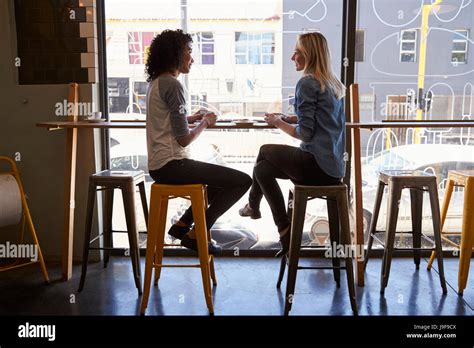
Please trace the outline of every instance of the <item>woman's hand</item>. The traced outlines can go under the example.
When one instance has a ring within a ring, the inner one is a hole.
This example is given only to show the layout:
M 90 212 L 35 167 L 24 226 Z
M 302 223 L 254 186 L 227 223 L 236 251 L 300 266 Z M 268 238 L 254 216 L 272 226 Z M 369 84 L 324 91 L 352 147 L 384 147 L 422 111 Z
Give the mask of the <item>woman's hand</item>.
M 188 118 L 188 123 L 190 123 L 191 124 L 196 122 L 202 120 L 203 116 L 204 115 L 209 111 L 204 108 L 202 108 L 200 109 L 190 116 Z
M 278 127 L 279 123 L 280 125 L 282 121 L 282 114 L 274 113 L 266 113 L 265 116 L 264 120 L 270 125 L 277 127 Z
M 203 123 L 204 122 L 206 122 L 208 127 L 211 126 L 213 126 L 217 121 L 217 115 L 212 112 L 207 112 L 206 114 L 202 116 Z
M 296 124 L 297 122 L 297 117 L 296 115 L 288 116 L 287 117 L 286 115 L 282 117 L 282 120 L 290 124 Z
M 291 124 L 285 120 L 284 121 L 284 117 L 289 117 L 282 114 L 276 113 L 269 113 L 265 114 L 265 121 L 270 125 L 274 126 L 289 135 L 297 139 L 299 139 L 296 132 L 296 126 L 295 124 Z

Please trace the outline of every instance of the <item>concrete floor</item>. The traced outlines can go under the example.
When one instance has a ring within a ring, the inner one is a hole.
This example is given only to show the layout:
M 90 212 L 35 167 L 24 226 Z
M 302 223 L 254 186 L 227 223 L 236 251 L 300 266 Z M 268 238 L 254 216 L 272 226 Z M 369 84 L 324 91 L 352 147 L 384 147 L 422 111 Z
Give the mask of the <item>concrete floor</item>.
M 39 267 L 34 265 L 2 273 L 0 311 L 4 315 L 138 315 L 140 300 L 133 282 L 130 261 L 127 257 L 112 256 L 109 266 L 105 270 L 100 263 L 90 263 L 84 290 L 81 294 L 77 292 L 81 266 L 75 265 L 72 281 L 60 282 L 60 268 L 58 264 L 49 264 L 48 269 L 52 283 L 48 286 L 43 284 Z M 379 294 L 380 259 L 371 259 L 367 267 L 365 287 L 356 288 L 360 316 L 393 315 L 441 315 L 472 316 L 474 312 L 474 281 L 472 273 L 463 297 L 457 296 L 457 258 L 445 259 L 446 276 L 448 284 L 448 294 L 443 296 L 436 270 L 426 271 L 427 260 L 423 259 L 420 270 L 416 271 L 412 259 L 398 258 L 393 260 L 389 283 L 384 296 Z M 286 276 L 280 291 L 275 286 L 279 269 L 279 260 L 273 258 L 222 257 L 215 259 L 218 284 L 214 291 L 215 315 L 282 315 L 284 304 Z M 159 286 L 152 288 L 146 315 L 208 315 L 203 294 L 199 269 L 163 269 Z M 298 272 L 295 298 L 291 315 L 352 315 L 345 280 L 345 271 L 341 273 L 341 289 L 336 289 L 331 270 L 303 270 Z M 328 261 L 320 259 L 302 259 L 300 264 L 320 264 Z M 171 257 L 167 261 L 187 263 L 191 258 Z M 142 256 L 142 274 L 145 260 Z

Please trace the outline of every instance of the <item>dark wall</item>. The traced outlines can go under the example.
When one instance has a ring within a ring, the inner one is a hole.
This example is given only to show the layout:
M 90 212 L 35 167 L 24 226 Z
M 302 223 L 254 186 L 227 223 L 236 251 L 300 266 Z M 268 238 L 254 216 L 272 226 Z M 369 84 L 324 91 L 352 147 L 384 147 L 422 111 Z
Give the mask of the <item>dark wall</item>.
M 19 70 L 19 84 L 65 84 L 70 82 L 85 83 L 96 82 L 93 68 L 97 67 L 95 54 L 90 54 L 95 52 L 96 42 L 94 28 L 95 9 L 92 2 L 76 0 L 15 0 L 15 16 L 17 35 L 18 56 L 21 60 Z
M 14 0 L 0 0 L 0 31 L 2 35 L 0 42 L 0 117 L 2 124 L 0 128 L 0 155 L 18 159 L 17 163 L 25 191 L 28 197 L 28 203 L 39 240 L 47 261 L 58 260 L 61 255 L 61 246 L 63 238 L 63 209 L 66 132 L 62 130 L 50 131 L 36 127 L 36 123 L 44 121 L 57 121 L 58 117 L 55 113 L 57 103 L 68 99 L 69 84 L 42 84 L 22 85 L 18 83 L 18 69 L 15 65 L 15 59 L 18 51 L 16 45 L 18 41 L 16 32 Z M 82 252 L 82 239 L 87 198 L 88 175 L 98 170 L 100 145 L 99 132 L 83 129 L 79 131 L 76 185 L 74 255 L 76 259 L 80 259 Z M 80 84 L 80 102 L 97 102 L 99 83 Z M 0 230 L 0 244 L 6 241 L 17 242 L 18 233 L 9 239 Z M 94 222 L 94 234 L 99 224 Z M 36 0 L 27 0 L 33 4 Z

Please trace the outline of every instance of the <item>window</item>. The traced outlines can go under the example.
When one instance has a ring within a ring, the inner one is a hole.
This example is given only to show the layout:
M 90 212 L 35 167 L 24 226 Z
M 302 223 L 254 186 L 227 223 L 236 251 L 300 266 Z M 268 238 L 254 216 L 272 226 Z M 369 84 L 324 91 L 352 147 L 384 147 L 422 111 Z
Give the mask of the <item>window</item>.
M 136 113 L 142 114 L 146 114 L 146 99 L 147 83 L 144 81 L 134 81 L 133 84 L 133 112 Z
M 155 34 L 154 32 L 128 32 L 128 46 L 129 60 L 129 64 L 144 64 L 145 62 L 146 53 L 150 46 Z
M 365 63 L 355 63 L 355 82 L 359 84 L 359 109 L 361 122 L 379 122 L 385 120 L 404 120 L 408 122 L 419 120 L 459 120 L 473 118 L 468 106 L 473 99 L 469 87 L 474 75 L 467 67 L 466 61 L 471 39 L 468 35 L 473 26 L 473 12 L 463 8 L 463 4 L 443 1 L 441 5 L 433 6 L 436 1 L 386 1 L 358 0 L 358 9 L 355 62 L 358 58 L 358 36 L 365 29 Z M 463 153 L 464 149 L 473 151 L 472 138 L 465 129 L 445 128 L 419 128 L 415 123 L 409 128 L 384 128 L 361 134 L 363 216 L 364 238 L 368 239 L 368 228 L 373 212 L 374 193 L 377 189 L 379 170 L 384 169 L 422 170 L 436 175 L 438 180 L 438 193 L 441 200 L 445 192 L 444 187 L 448 163 L 460 163 L 469 157 L 470 168 L 474 168 L 474 154 Z M 463 197 L 453 192 L 450 209 L 447 213 L 444 230 L 451 231 L 461 230 Z M 400 200 L 397 231 L 412 231 L 409 193 Z M 432 234 L 430 227 L 430 206 L 423 205 L 423 230 L 428 235 Z M 376 226 L 376 230 L 383 230 L 388 211 L 381 209 Z M 395 238 L 398 245 L 411 246 L 412 239 L 401 234 Z M 422 43 L 426 48 L 426 53 L 422 58 L 419 54 Z M 427 35 L 422 37 L 422 28 L 427 29 Z M 453 167 L 459 170 L 461 165 Z
M 468 48 L 469 30 L 456 30 L 456 32 L 453 36 L 452 56 L 451 61 L 453 65 L 462 64 L 467 64 L 467 52 Z
M 364 61 L 365 49 L 365 30 L 363 29 L 357 29 L 356 31 L 355 44 L 355 62 L 362 62 Z
M 195 105 L 200 105 L 204 102 L 205 104 L 207 101 L 207 94 L 191 94 L 191 103 Z
M 235 32 L 235 56 L 236 64 L 274 64 L 275 42 L 274 33 L 261 33 Z
M 400 36 L 400 62 L 415 62 L 416 58 L 416 52 L 417 30 L 402 30 Z
M 104 0 L 107 38 L 107 75 L 109 87 L 109 115 L 111 120 L 146 120 L 146 76 L 144 66 L 147 56 L 147 49 L 155 35 L 167 29 L 182 29 L 192 35 L 194 64 L 189 74 L 181 74 L 179 78 L 185 89 L 187 106 L 190 114 L 203 107 L 215 112 L 223 122 L 254 117 L 262 118 L 266 112 L 281 112 L 293 115 L 293 105 L 288 110 L 288 101 L 293 104 L 295 86 L 301 76 L 291 59 L 297 36 L 303 32 L 319 31 L 325 34 L 330 44 L 336 75 L 340 70 L 342 28 L 342 0 L 322 1 L 301 1 L 301 5 L 294 5 L 292 0 L 245 1 L 241 0 L 187 0 L 185 6 L 179 0 Z M 190 147 L 191 156 L 198 160 L 231 167 L 251 175 L 259 149 L 263 144 L 274 143 L 295 146 L 299 143 L 285 134 L 274 130 L 254 129 L 249 130 L 233 129 L 225 130 L 213 129 L 205 132 Z M 262 204 L 262 219 L 256 220 L 235 218 L 248 197 L 244 197 L 219 219 L 213 227 L 213 238 L 226 249 L 232 251 L 236 248 L 250 250 L 279 249 L 279 236 L 274 229 L 264 228 L 274 223 L 268 204 Z M 145 187 L 148 192 L 153 182 L 147 171 L 147 150 L 145 129 L 114 129 L 109 130 L 110 167 L 119 170 L 144 170 L 146 179 Z M 313 201 L 314 205 L 308 204 L 305 232 L 314 230 L 313 225 L 319 225 L 326 212 L 326 203 Z M 168 225 L 179 218 L 188 205 L 186 200 L 177 199 L 170 201 Z M 113 201 L 118 213 L 114 215 L 113 230 L 126 230 L 124 215 L 120 213 L 122 203 L 119 196 Z M 129 248 L 126 234 L 113 233 L 113 246 Z M 146 223 L 140 208 L 136 215 L 137 229 L 146 231 Z M 291 185 L 290 181 L 281 183 L 283 192 L 287 192 Z M 327 234 L 318 227 L 318 233 Z M 312 244 L 314 236 L 307 241 Z M 301 7 L 300 12 L 291 12 Z
M 214 64 L 214 58 L 215 60 L 214 51 L 214 38 L 212 32 L 199 32 L 192 35 L 193 41 L 193 56 L 197 64 L 210 65 Z
M 129 104 L 129 78 L 109 78 L 108 81 L 109 113 L 125 113 Z

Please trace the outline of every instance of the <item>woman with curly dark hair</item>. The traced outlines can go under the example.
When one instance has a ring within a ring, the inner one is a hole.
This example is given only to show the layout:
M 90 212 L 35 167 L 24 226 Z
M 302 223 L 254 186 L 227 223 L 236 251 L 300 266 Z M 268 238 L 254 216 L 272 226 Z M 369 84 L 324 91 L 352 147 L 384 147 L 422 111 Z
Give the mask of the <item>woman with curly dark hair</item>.
M 218 218 L 239 200 L 252 184 L 252 178 L 244 173 L 230 168 L 193 160 L 189 156 L 188 145 L 201 135 L 204 129 L 215 124 L 217 117 L 214 113 L 199 111 L 191 116 L 187 116 L 186 102 L 184 88 L 177 78 L 181 74 L 188 74 L 194 61 L 191 55 L 192 51 L 192 37 L 181 30 L 165 30 L 153 39 L 147 59 L 146 70 L 149 84 L 147 92 L 147 131 L 148 165 L 151 177 L 156 181 L 162 184 L 174 184 L 178 185 L 202 183 L 207 185 L 207 189 L 209 204 L 206 214 L 207 227 L 211 228 Z M 193 221 L 192 210 L 190 206 L 177 222 L 172 226 L 167 233 L 173 237 L 181 240 L 181 245 L 193 250 L 197 250 L 196 236 L 192 227 Z M 209 253 L 214 254 L 220 252 L 221 247 L 209 241 Z M 200 124 L 189 130 L 188 124 L 200 120 Z

